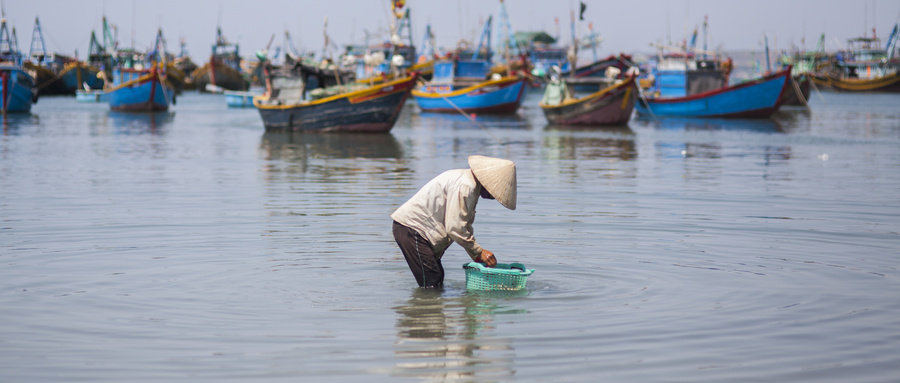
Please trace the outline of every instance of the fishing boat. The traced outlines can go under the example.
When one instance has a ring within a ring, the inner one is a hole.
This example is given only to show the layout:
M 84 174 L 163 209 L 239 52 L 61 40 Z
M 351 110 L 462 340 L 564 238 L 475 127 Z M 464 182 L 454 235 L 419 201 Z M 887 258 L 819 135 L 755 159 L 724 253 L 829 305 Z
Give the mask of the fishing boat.
M 307 87 L 307 79 L 314 78 L 303 71 L 302 66 L 293 69 L 283 68 L 275 72 L 269 64 L 264 70 L 267 86 L 265 95 L 254 97 L 253 103 L 259 112 L 266 130 L 302 131 L 311 132 L 356 132 L 381 133 L 391 131 L 418 77 L 417 72 L 408 77 L 370 86 L 351 82 L 324 88 L 320 84 L 318 88 Z
M 175 56 L 167 51 L 167 47 L 166 40 L 163 35 L 161 27 L 157 34 L 154 45 L 155 48 L 146 54 L 151 57 L 158 57 L 157 61 L 166 66 L 164 71 L 167 81 L 172 87 L 176 94 L 181 94 L 186 86 L 186 74 L 176 65 Z
M 781 68 L 792 66 L 792 81 L 782 95 L 782 105 L 795 106 L 805 105 L 809 99 L 811 89 L 813 85 L 812 78 L 819 68 L 827 65 L 830 56 L 824 52 L 824 43 L 825 35 L 821 34 L 817 47 L 813 52 L 794 52 L 790 54 L 782 54 L 777 61 Z
M 627 123 L 632 116 L 638 93 L 635 75 L 630 75 L 623 80 L 619 80 L 608 86 L 603 86 L 609 82 L 593 79 L 559 79 L 547 84 L 543 98 L 539 105 L 548 121 L 552 124 L 565 125 L 622 125 Z M 600 90 L 582 97 L 575 97 L 575 84 L 584 85 L 602 86 Z
M 180 42 L 180 47 L 179 54 L 174 58 L 173 63 L 174 67 L 181 71 L 184 75 L 184 82 L 183 89 L 188 90 L 195 90 L 196 86 L 191 75 L 198 67 L 192 60 L 187 50 L 185 40 L 182 38 Z
M 482 82 L 468 86 L 450 85 L 427 85 L 412 92 L 422 112 L 453 113 L 460 111 L 467 113 L 511 114 L 516 112 L 520 106 L 525 87 L 525 78 L 513 76 L 508 76 Z M 436 66 L 435 79 L 440 72 L 439 62 Z
M 34 87 L 33 79 L 19 66 L 9 65 L 0 65 L 0 99 L 0 108 L 3 114 L 18 112 L 29 112 L 36 97 L 33 91 Z
M 108 85 L 104 90 L 107 96 L 110 109 L 114 111 L 130 111 L 139 112 L 166 111 L 174 101 L 175 92 L 171 83 L 167 80 L 163 65 L 153 65 L 150 69 L 117 68 L 113 70 L 112 84 Z
M 600 78 L 605 78 L 607 68 L 614 67 L 624 74 L 628 68 L 634 65 L 632 62 L 632 56 L 623 53 L 618 55 L 611 55 L 605 58 L 593 62 L 589 64 L 577 67 L 575 70 L 574 76 L 567 72 L 563 72 L 562 76 L 566 77 L 583 78 L 593 77 Z
M 730 86 L 720 86 L 706 87 L 711 83 L 716 83 L 714 74 L 710 75 L 709 71 L 686 71 L 682 77 L 682 88 L 690 90 L 685 96 L 663 97 L 646 96 L 642 97 L 636 108 L 639 113 L 659 117 L 675 116 L 682 117 L 705 117 L 732 118 L 737 117 L 768 118 L 780 107 L 781 94 L 788 85 L 791 67 L 757 79 Z M 670 80 L 665 76 L 657 76 L 657 82 Z
M 249 81 L 245 79 L 240 67 L 241 58 L 239 52 L 239 45 L 228 42 L 220 28 L 217 28 L 216 42 L 212 47 L 212 53 L 208 62 L 193 72 L 190 76 L 194 85 L 200 92 L 220 92 L 223 90 L 231 90 L 244 91 L 249 88 Z
M 432 80 L 423 84 L 412 92 L 421 110 L 425 112 L 451 113 L 462 112 L 467 114 L 472 113 L 511 114 L 516 112 L 521 104 L 525 86 L 525 77 L 495 74 L 488 78 L 493 54 L 490 48 L 490 35 L 492 18 L 490 16 L 485 23 L 477 45 L 473 50 L 467 46 L 458 47 L 452 59 L 440 60 L 435 63 Z
M 26 63 L 36 77 L 37 87 L 40 93 L 46 95 L 73 95 L 79 89 L 83 87 L 92 88 L 102 88 L 104 84 L 102 78 L 97 76 L 102 69 L 92 63 L 79 60 L 77 58 L 46 51 L 42 31 L 38 18 L 35 18 L 35 24 L 32 39 L 30 56 L 31 62 Z M 96 42 L 96 36 L 92 33 L 91 45 L 89 49 L 89 58 Z
M 0 112 L 5 115 L 6 113 L 29 112 L 33 104 L 37 99 L 34 80 L 22 66 L 22 58 L 17 45 L 14 32 L 10 34 L 4 17 L 0 26 Z
M 627 70 L 634 65 L 630 56 L 623 53 L 618 55 L 611 55 L 603 59 L 595 60 L 589 64 L 577 67 L 573 72 L 565 72 L 560 74 L 561 77 L 569 79 L 586 79 L 582 82 L 574 81 L 576 91 L 583 92 L 589 92 L 596 91 L 596 85 L 599 83 L 608 83 L 607 74 L 609 68 L 614 68 L 613 72 L 617 73 L 620 79 L 623 78 Z
M 781 96 L 781 105 L 788 106 L 802 106 L 807 105 L 811 90 L 811 81 L 809 73 L 801 73 L 799 74 L 792 74 Z
M 340 64 L 344 70 L 353 71 L 357 82 L 371 85 L 381 82 L 390 81 L 407 76 L 413 72 L 418 73 L 419 78 L 430 79 L 433 71 L 433 48 L 417 56 L 417 48 L 413 43 L 410 12 L 409 8 L 403 9 L 406 1 L 400 0 L 392 0 L 392 19 L 390 37 L 381 43 L 370 45 L 367 33 L 365 45 L 347 45 L 344 52 L 341 56 Z M 423 46 L 433 47 L 433 35 L 428 25 L 426 29 Z
M 657 64 L 650 70 L 654 85 L 642 94 L 636 107 L 637 113 L 658 117 L 696 117 L 709 118 L 756 117 L 763 118 L 771 116 L 781 104 L 781 96 L 788 83 L 792 67 L 735 85 L 729 85 L 729 79 L 733 65 L 732 59 L 722 59 L 718 52 L 706 50 L 706 39 L 708 24 L 704 18 L 704 49 L 696 49 L 696 29 L 689 47 L 686 42 L 683 46 L 669 46 L 654 44 L 658 49 L 658 55 L 653 59 Z
M 24 62 L 23 66 L 35 80 L 36 88 L 40 95 L 57 95 L 72 94 L 67 89 L 62 79 L 59 74 L 65 67 L 71 63 L 76 62 L 75 58 L 57 53 L 46 51 L 43 36 L 39 19 L 35 16 L 35 20 L 29 54 L 28 61 Z
M 112 73 L 112 69 L 116 60 L 113 53 L 117 46 L 117 42 L 113 32 L 105 16 L 102 16 L 102 44 L 95 34 L 92 30 L 86 63 L 101 70 L 96 76 L 102 80 L 105 78 L 111 78 Z M 93 85 L 89 87 L 95 88 Z M 102 88 L 102 82 L 100 87 Z
M 830 70 L 818 73 L 811 79 L 818 85 L 824 86 L 838 91 L 859 92 L 900 92 L 900 58 L 895 54 L 899 37 L 898 28 L 900 21 L 894 27 L 892 32 L 884 49 L 880 48 L 880 40 L 875 34 L 874 27 L 872 37 L 860 37 L 849 40 L 849 49 L 836 55 L 832 61 Z
M 65 94 L 74 94 L 77 90 L 84 89 L 92 89 L 102 88 L 104 84 L 103 79 L 98 76 L 100 69 L 81 61 L 76 60 L 66 64 L 61 72 L 59 72 L 58 76 L 62 82 L 65 89 Z
M 529 63 L 532 65 L 531 74 L 538 78 L 545 79 L 549 77 L 552 67 L 559 67 L 562 73 L 568 73 L 571 69 L 568 57 L 567 48 L 556 45 L 557 39 L 542 31 L 535 31 L 533 32 L 515 32 L 514 37 L 517 46 L 524 47 L 524 53 L 528 58 Z

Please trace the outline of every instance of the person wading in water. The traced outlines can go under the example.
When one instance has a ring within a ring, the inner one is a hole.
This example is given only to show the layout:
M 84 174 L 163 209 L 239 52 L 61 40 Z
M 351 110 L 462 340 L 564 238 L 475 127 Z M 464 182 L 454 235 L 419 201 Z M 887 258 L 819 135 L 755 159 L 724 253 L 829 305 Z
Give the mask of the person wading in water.
M 479 196 L 488 199 L 495 199 L 506 208 L 515 211 L 517 185 L 515 164 L 510 160 L 474 155 L 468 158 L 469 169 L 455 169 L 445 171 L 427 183 L 409 200 L 398 208 L 391 216 L 393 220 L 393 234 L 419 286 L 429 288 L 441 287 L 444 279 L 444 270 L 441 263 L 443 254 L 453 241 L 463 247 L 474 261 L 493 267 L 498 263 L 492 252 L 481 247 L 475 240 L 472 225 Z

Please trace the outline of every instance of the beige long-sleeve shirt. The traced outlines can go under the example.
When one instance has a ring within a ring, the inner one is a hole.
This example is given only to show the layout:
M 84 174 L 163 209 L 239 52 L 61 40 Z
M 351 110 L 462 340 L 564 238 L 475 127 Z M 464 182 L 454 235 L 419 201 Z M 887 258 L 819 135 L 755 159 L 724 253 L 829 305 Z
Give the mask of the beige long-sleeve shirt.
M 416 231 L 422 235 L 431 243 L 436 254 L 441 255 L 452 242 L 456 242 L 464 248 L 473 260 L 481 255 L 483 249 L 475 240 L 472 227 L 475 215 L 475 208 L 482 189 L 470 169 L 455 169 L 443 172 L 425 185 L 408 201 L 399 207 L 391 216 L 393 220 Z

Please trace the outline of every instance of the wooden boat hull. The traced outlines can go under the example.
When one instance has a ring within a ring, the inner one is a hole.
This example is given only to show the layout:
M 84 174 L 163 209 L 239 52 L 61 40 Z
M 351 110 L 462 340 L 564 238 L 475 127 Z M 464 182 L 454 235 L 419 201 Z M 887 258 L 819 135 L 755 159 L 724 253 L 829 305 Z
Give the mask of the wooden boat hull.
M 104 85 L 104 81 L 96 75 L 100 72 L 97 68 L 82 62 L 74 62 L 66 65 L 62 71 L 58 75 L 64 85 L 66 94 L 76 94 L 76 90 L 83 89 L 85 83 L 91 89 L 102 89 Z
M 462 89 L 446 93 L 431 91 L 413 90 L 412 93 L 422 111 L 440 113 L 457 113 L 461 110 L 466 113 L 514 114 L 520 106 L 525 87 L 525 78 L 506 77 L 498 80 L 490 80 Z
M 639 113 L 660 117 L 674 116 L 672 117 L 765 118 L 769 117 L 780 107 L 781 95 L 789 83 L 790 68 L 759 79 L 698 94 L 684 97 L 674 97 L 641 99 L 636 108 Z
M 809 76 L 805 74 L 801 74 L 792 77 L 792 81 L 790 81 L 783 91 L 782 96 L 782 105 L 791 106 L 802 106 L 807 104 L 805 103 L 809 100 L 811 84 Z M 798 95 L 798 87 L 800 92 Z M 797 86 L 794 86 L 795 82 Z
M 26 113 L 30 111 L 32 105 L 35 100 L 34 85 L 34 81 L 21 67 L 4 66 L 0 66 L 0 110 L 3 114 L 10 113 Z
M 36 89 L 39 95 L 62 95 L 67 94 L 65 86 L 61 78 L 48 68 L 29 62 L 25 62 L 22 66 L 34 80 Z
M 540 104 L 546 118 L 551 124 L 568 125 L 622 125 L 629 121 L 633 112 L 638 92 L 635 82 L 633 75 L 621 83 L 601 90 L 590 95 L 573 100 L 555 106 Z
M 870 79 L 848 79 L 826 74 L 827 75 L 815 75 L 812 78 L 816 85 L 827 87 L 838 91 L 855 92 L 900 92 L 900 70 L 898 72 L 878 78 Z
M 130 73 L 137 78 L 129 81 L 121 82 L 116 86 L 105 88 L 110 109 L 114 111 L 127 111 L 140 112 L 163 111 L 168 110 L 170 104 L 174 102 L 174 90 L 168 82 L 163 82 L 160 75 L 154 70 L 147 70 L 141 71 L 131 70 Z M 122 76 L 121 71 L 117 69 L 114 73 L 114 77 Z
M 249 81 L 245 79 L 241 73 L 237 70 L 220 62 L 209 62 L 194 71 L 191 76 L 194 85 L 200 92 L 205 92 L 208 84 L 216 86 L 225 90 L 238 91 L 246 91 L 249 87 Z
M 389 132 L 393 127 L 411 91 L 415 85 L 416 75 L 406 78 L 359 90 L 304 103 L 292 105 L 274 105 L 267 103 L 265 97 L 254 97 L 254 104 L 259 112 L 266 130 L 329 132 L 355 132 L 378 133 Z

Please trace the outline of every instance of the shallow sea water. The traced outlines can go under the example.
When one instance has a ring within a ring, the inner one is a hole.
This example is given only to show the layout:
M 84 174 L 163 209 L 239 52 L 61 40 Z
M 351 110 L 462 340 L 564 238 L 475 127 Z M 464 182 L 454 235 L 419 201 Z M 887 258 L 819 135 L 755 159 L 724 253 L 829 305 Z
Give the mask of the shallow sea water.
M 810 110 L 786 107 L 769 120 L 633 120 L 623 127 L 578 129 L 548 126 L 537 104 L 541 93 L 532 91 L 516 117 L 477 116 L 479 126 L 460 115 L 423 114 L 410 102 L 388 135 L 320 135 L 265 132 L 255 109 L 228 109 L 222 96 L 185 93 L 169 113 L 115 114 L 104 104 L 81 104 L 70 98 L 41 98 L 30 115 L 5 116 L 0 151 L 0 382 L 360 381 L 897 382 L 900 369 L 900 95 L 823 93 L 812 97 Z M 444 291 L 419 290 L 391 236 L 389 214 L 427 181 L 446 169 L 465 167 L 470 153 L 509 158 L 517 162 L 519 187 L 516 212 L 482 199 L 474 226 L 477 240 L 504 262 L 518 261 L 535 270 L 524 293 L 493 294 L 465 291 L 465 252 L 454 244 L 443 257 L 448 279 Z

